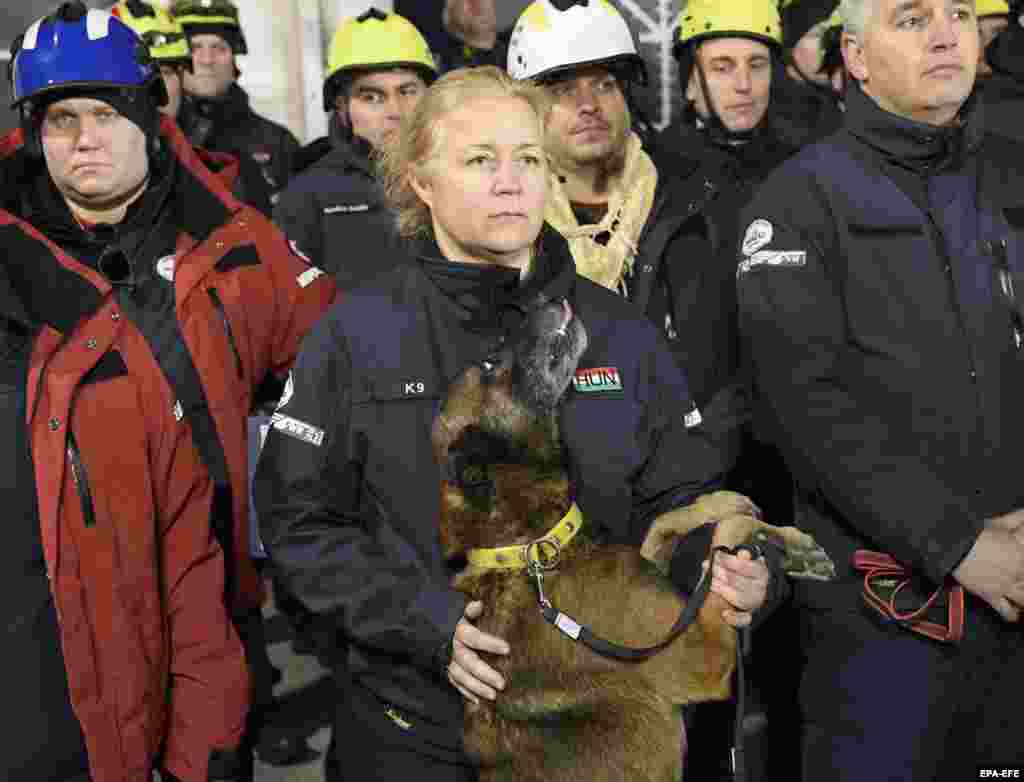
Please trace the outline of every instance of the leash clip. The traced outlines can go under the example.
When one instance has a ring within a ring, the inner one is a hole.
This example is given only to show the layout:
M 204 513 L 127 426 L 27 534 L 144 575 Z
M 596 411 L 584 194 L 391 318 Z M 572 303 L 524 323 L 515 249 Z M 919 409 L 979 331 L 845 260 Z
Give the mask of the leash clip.
M 527 545 L 524 550 L 524 555 L 528 572 L 534 579 L 536 583 L 539 604 L 544 608 L 553 607 L 544 592 L 543 584 L 544 572 L 553 570 L 557 565 L 560 557 L 561 549 L 560 543 L 555 539 L 549 538 L 541 538 Z M 550 555 L 546 555 L 544 545 L 550 546 L 552 550 Z

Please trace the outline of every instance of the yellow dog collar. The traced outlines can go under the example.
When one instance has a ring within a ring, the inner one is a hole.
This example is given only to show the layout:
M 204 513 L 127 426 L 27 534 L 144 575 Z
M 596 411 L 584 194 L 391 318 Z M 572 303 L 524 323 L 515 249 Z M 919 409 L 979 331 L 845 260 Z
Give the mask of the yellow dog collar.
M 544 536 L 526 544 L 484 549 L 470 549 L 467 554 L 467 563 L 471 568 L 481 570 L 513 570 L 526 569 L 534 563 L 546 571 L 556 564 L 561 551 L 575 536 L 582 526 L 583 516 L 575 502 L 560 521 Z

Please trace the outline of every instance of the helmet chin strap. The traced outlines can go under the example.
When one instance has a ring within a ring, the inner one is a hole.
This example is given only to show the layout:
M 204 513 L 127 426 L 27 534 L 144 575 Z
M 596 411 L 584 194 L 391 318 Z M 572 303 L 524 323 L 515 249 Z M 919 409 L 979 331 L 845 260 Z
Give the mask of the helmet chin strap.
M 726 126 L 715 106 L 714 99 L 706 78 L 705 72 L 696 48 L 693 58 L 698 77 L 699 85 L 704 96 L 708 114 L 706 118 L 695 112 L 704 125 L 703 132 L 716 144 L 722 146 L 734 146 L 748 143 L 755 138 L 763 122 L 754 128 L 744 131 L 733 131 Z

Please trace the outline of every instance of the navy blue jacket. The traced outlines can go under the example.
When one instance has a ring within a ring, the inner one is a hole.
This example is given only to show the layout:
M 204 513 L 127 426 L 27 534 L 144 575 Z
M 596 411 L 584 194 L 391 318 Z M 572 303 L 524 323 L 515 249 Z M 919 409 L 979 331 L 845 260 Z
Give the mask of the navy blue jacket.
M 567 297 L 589 332 L 589 344 L 579 368 L 615 367 L 622 378 L 623 393 L 580 394 L 570 389 L 561 410 L 561 430 L 579 505 L 586 517 L 613 540 L 639 544 L 654 517 L 717 485 L 723 468 L 715 434 L 698 422 L 683 374 L 657 330 L 640 312 L 615 294 L 577 276 L 565 241 L 548 229 L 535 280 L 511 298 L 467 308 L 462 298 L 444 294 L 426 270 L 433 261 L 408 262 L 347 296 L 344 305 L 334 308 L 308 337 L 266 441 L 257 476 L 255 494 L 264 541 L 291 591 L 316 613 L 331 616 L 349 646 L 348 665 L 352 678 L 421 726 L 432 725 L 441 737 L 434 742 L 456 746 L 461 732 L 461 697 L 441 676 L 435 656 L 451 637 L 465 607 L 466 597 L 452 590 L 438 539 L 440 469 L 432 458 L 430 428 L 448 385 L 464 368 L 491 353 L 521 316 L 520 302 L 541 288 L 551 297 Z
M 936 582 L 947 576 L 971 548 L 986 518 L 1024 506 L 1020 467 L 1024 462 L 1024 355 L 1019 342 L 1020 311 L 1010 306 L 999 283 L 1001 266 L 1024 289 L 1024 144 L 986 132 L 974 99 L 962 111 L 963 127 L 941 129 L 888 115 L 855 86 L 849 89 L 845 129 L 786 162 L 767 180 L 747 210 L 738 274 L 740 327 L 755 364 L 757 382 L 809 509 L 804 522 L 844 573 L 857 546 L 885 550 Z

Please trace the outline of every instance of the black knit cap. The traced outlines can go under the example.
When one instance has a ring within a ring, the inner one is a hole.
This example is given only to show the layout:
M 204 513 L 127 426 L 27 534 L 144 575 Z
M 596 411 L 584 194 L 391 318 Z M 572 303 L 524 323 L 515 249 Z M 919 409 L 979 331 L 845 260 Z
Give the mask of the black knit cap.
M 160 115 L 157 100 L 152 90 L 132 88 L 84 87 L 58 91 L 36 104 L 33 113 L 37 129 L 48 106 L 58 101 L 73 98 L 89 98 L 105 102 L 120 114 L 138 126 L 147 137 L 151 137 L 159 132 Z
M 793 48 L 810 29 L 820 22 L 826 20 L 839 5 L 838 0 L 794 0 L 790 4 L 781 10 L 783 37 L 783 48 L 788 51 Z

